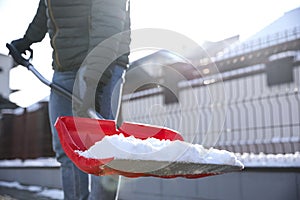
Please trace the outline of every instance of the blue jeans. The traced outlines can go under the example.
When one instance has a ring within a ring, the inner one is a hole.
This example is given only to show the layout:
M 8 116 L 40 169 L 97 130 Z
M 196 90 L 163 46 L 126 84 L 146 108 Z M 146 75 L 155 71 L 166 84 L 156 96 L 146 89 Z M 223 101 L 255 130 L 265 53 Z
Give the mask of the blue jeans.
M 78 169 L 66 155 L 63 150 L 60 143 L 57 132 L 54 126 L 57 117 L 62 116 L 72 116 L 72 102 L 54 91 L 51 91 L 49 103 L 49 112 L 52 134 L 52 140 L 53 148 L 55 152 L 57 160 L 61 163 L 62 184 L 64 193 L 64 199 L 69 200 L 82 200 L 86 199 L 93 200 L 107 200 L 114 199 L 115 195 L 115 191 L 110 191 L 106 190 L 102 183 L 106 181 L 101 180 L 109 177 L 91 176 L 91 192 L 89 192 L 89 187 L 88 174 L 85 173 Z M 113 74 L 110 81 L 106 85 L 101 88 L 102 91 L 99 99 L 101 107 L 100 114 L 106 119 L 114 119 L 119 109 L 121 93 L 124 80 L 124 75 L 125 69 L 117 65 L 112 67 Z M 53 79 L 53 83 L 61 86 L 71 92 L 72 92 L 76 76 L 77 70 L 72 71 L 62 72 L 54 72 Z

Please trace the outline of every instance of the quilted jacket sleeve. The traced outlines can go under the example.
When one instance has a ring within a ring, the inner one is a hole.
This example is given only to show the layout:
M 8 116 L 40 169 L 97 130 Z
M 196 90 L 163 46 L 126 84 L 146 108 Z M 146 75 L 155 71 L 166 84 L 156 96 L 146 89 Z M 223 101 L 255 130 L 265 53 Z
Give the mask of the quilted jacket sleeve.
M 46 8 L 44 0 L 40 0 L 38 8 L 36 13 L 32 21 L 29 25 L 24 37 L 28 39 L 33 43 L 42 41 L 45 36 L 47 32 L 47 23 Z

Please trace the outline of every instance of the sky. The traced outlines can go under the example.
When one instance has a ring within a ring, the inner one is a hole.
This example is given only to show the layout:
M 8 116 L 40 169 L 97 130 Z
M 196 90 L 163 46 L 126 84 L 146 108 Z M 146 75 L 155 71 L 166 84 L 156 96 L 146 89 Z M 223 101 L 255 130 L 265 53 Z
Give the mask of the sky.
M 300 6 L 300 0 L 210 0 L 208 1 L 198 0 L 131 0 L 131 9 L 132 29 L 151 28 L 161 28 L 166 29 L 180 33 L 200 44 L 204 41 L 218 41 L 236 35 L 240 35 L 240 40 L 244 40 L 250 37 L 289 11 Z M 0 37 L 0 53 L 7 55 L 8 51 L 5 46 L 5 44 L 23 36 L 36 11 L 38 4 L 38 0 L 0 0 L 0 22 L 1 26 Z M 26 68 L 18 66 L 10 71 L 10 88 L 21 90 L 10 95 L 10 100 L 23 107 L 27 107 L 44 98 L 49 95 L 49 88 L 38 81 Z M 33 64 L 38 71 L 50 80 L 53 72 L 51 68 L 51 50 L 48 35 L 41 43 L 32 45 L 34 52 Z M 131 60 L 133 60 L 147 52 L 137 52 L 131 55 Z

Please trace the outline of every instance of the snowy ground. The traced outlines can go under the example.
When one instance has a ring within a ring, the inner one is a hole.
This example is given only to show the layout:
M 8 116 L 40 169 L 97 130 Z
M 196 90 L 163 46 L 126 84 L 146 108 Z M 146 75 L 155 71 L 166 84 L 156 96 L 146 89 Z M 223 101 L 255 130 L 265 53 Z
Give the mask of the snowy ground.
M 28 191 L 32 193 L 32 195 L 36 196 L 37 197 L 46 197 L 52 199 L 58 200 L 62 200 L 63 198 L 63 191 L 61 190 L 55 189 L 51 189 L 38 186 L 29 186 L 21 185 L 20 183 L 16 182 L 8 182 L 0 181 L 0 187 L 11 188 L 23 191 Z M 0 195 L 0 199 L 2 198 Z M 12 199 L 11 197 L 10 199 Z

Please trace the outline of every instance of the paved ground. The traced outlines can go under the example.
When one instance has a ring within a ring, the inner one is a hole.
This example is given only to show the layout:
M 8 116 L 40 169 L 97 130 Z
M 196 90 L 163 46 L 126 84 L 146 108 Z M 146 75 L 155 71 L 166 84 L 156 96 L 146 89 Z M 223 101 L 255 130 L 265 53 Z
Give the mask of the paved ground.
M 0 200 L 53 200 L 53 199 L 37 195 L 37 193 L 24 190 L 20 190 L 13 188 L 4 187 L 0 186 Z

